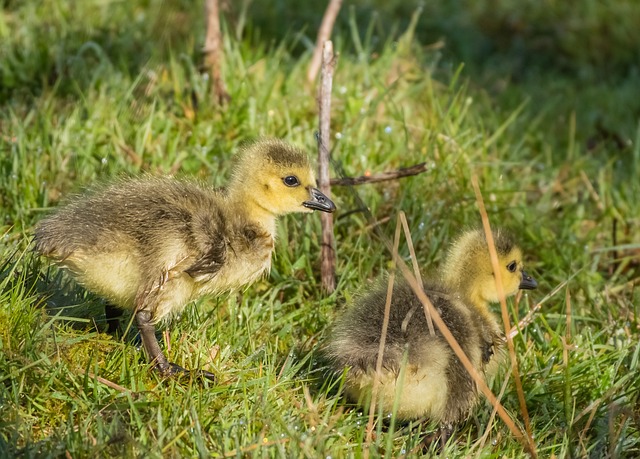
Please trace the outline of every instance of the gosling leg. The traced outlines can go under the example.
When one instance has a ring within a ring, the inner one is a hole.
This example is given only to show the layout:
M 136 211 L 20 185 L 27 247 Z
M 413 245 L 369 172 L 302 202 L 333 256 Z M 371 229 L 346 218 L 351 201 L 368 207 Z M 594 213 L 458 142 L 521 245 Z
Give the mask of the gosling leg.
M 439 455 L 444 449 L 448 440 L 452 436 L 454 429 L 453 425 L 450 423 L 445 423 L 440 425 L 438 429 L 424 437 L 422 441 L 422 449 L 425 454 L 433 448 Z
M 155 368 L 164 376 L 170 376 L 190 373 L 188 370 L 174 363 L 169 362 L 163 353 L 157 340 L 155 334 L 155 328 L 151 320 L 151 311 L 141 310 L 136 312 L 136 321 L 142 340 L 144 348 L 148 355 L 151 362 L 155 364 Z M 210 380 L 215 381 L 215 375 L 205 370 L 198 370 L 198 374 Z
M 149 358 L 161 373 L 167 375 L 171 374 L 171 367 L 168 361 L 164 355 L 155 336 L 155 328 L 151 320 L 151 312 L 149 311 L 141 310 L 136 312 L 136 321 L 142 340 L 144 348 L 147 353 Z
M 122 316 L 122 310 L 110 303 L 106 303 L 105 306 L 105 314 L 107 325 L 107 333 L 113 335 L 117 333 L 119 326 L 120 319 Z

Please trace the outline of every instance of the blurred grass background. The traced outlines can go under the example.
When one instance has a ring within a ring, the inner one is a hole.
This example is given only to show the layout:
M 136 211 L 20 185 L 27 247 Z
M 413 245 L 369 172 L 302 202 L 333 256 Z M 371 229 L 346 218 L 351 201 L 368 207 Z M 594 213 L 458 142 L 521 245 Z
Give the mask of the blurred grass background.
M 480 224 L 469 177 L 478 174 L 493 226 L 507 226 L 519 235 L 528 268 L 540 282 L 540 288 L 512 307 L 513 321 L 568 278 L 567 287 L 546 301 L 536 319 L 515 339 L 526 396 L 540 457 L 636 457 L 640 452 L 639 365 L 640 165 L 640 6 L 633 0 L 386 2 L 345 2 L 332 37 L 340 56 L 335 76 L 333 102 L 334 158 L 347 175 L 373 173 L 428 161 L 429 172 L 396 182 L 334 190 L 337 204 L 338 291 L 327 298 L 319 290 L 318 216 L 290 216 L 282 222 L 271 276 L 242 293 L 201 300 L 168 328 L 169 358 L 187 367 L 203 367 L 220 375 L 219 383 L 162 380 L 150 372 L 132 342 L 104 334 L 102 303 L 30 253 L 28 244 L 34 222 L 66 195 L 98 180 L 141 173 L 192 175 L 221 186 L 228 175 L 231 153 L 242 141 L 262 135 L 283 137 L 315 152 L 316 90 L 304 77 L 325 3 L 278 0 L 224 4 L 225 54 L 223 73 L 232 102 L 223 109 L 212 103 L 209 81 L 201 66 L 204 18 L 201 2 L 181 0 L 111 1 L 3 0 L 0 15 L 0 355 L 0 457 L 112 456 L 177 457 L 361 457 L 367 417 L 339 397 L 339 381 L 324 382 L 318 347 L 345 302 L 388 268 L 390 259 L 355 198 L 357 192 L 389 237 L 399 208 L 407 213 L 419 259 L 426 272 L 435 270 L 449 241 L 462 229 Z M 499 421 L 490 425 L 491 442 L 478 441 L 488 424 L 490 407 L 484 400 L 443 451 L 447 457 L 522 457 L 523 450 Z M 388 430 L 379 422 L 372 455 L 393 457 L 418 455 L 429 426 L 401 426 Z M 507 410 L 519 418 L 517 396 L 511 382 L 502 398 Z M 496 392 L 509 371 L 503 367 L 493 384 Z M 99 382 L 97 375 L 117 384 L 116 389 Z

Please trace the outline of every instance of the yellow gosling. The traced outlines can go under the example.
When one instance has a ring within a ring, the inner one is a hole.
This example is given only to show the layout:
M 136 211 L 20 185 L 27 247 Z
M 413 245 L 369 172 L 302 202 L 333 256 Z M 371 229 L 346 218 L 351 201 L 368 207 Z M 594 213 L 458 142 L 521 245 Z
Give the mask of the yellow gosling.
M 394 287 L 378 394 L 385 412 L 390 414 L 397 401 L 397 417 L 403 420 L 427 419 L 438 423 L 449 432 L 452 424 L 467 417 L 478 398 L 476 385 L 437 328 L 433 337 L 429 331 L 422 304 L 405 281 L 399 280 Z M 501 327 L 489 308 L 489 303 L 498 301 L 498 294 L 485 236 L 481 229 L 465 233 L 455 241 L 442 268 L 442 272 L 425 281 L 425 292 L 475 368 L 482 374 L 498 346 L 504 341 Z M 345 391 L 350 399 L 365 405 L 369 404 L 381 336 L 387 285 L 383 282 L 370 292 L 359 297 L 337 321 L 332 331 L 326 350 L 336 372 L 341 374 L 346 368 Z M 535 289 L 537 282 L 523 270 L 522 251 L 504 231 L 495 231 L 494 236 L 506 296 L 513 295 L 519 289 Z
M 168 375 L 186 370 L 166 360 L 155 337 L 155 323 L 180 311 L 188 303 L 206 294 L 215 294 L 251 283 L 269 270 L 274 244 L 277 217 L 292 212 L 335 211 L 335 205 L 317 189 L 314 171 L 307 155 L 297 148 L 278 140 L 262 140 L 246 148 L 239 153 L 234 171 L 226 189 L 218 190 L 192 181 L 150 177 L 118 181 L 75 197 L 37 224 L 35 231 L 35 246 L 37 251 L 70 271 L 80 284 L 121 308 L 133 310 L 146 352 L 161 373 Z

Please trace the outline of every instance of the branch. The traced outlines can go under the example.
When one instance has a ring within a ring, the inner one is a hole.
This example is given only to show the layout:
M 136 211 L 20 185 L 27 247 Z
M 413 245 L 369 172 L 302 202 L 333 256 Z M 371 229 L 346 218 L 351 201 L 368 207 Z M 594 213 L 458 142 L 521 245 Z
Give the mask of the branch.
M 331 33 L 337 16 L 341 7 L 342 0 L 330 0 L 324 15 L 317 37 L 316 45 L 308 71 L 307 77 L 310 84 L 314 81 L 321 66 L 323 54 L 323 47 L 325 42 L 330 39 Z
M 331 188 L 329 174 L 330 151 L 329 147 L 330 137 L 330 121 L 332 78 L 335 65 L 332 42 L 328 39 L 323 45 L 321 76 L 321 83 L 319 91 L 319 173 L 318 180 L 320 189 L 327 197 L 331 198 Z M 333 217 L 331 213 L 321 213 L 322 235 L 321 264 L 322 287 L 325 292 L 332 293 L 335 289 L 335 259 L 333 225 Z
M 218 0 L 205 0 L 205 12 L 207 20 L 207 27 L 204 50 L 205 54 L 205 66 L 209 69 L 211 80 L 211 85 L 213 92 L 217 98 L 217 102 L 221 104 L 228 102 L 231 98 L 226 90 L 224 82 L 221 75 L 221 65 L 223 54 L 219 12 L 219 4 Z
M 353 177 L 344 177 L 331 179 L 330 184 L 336 186 L 350 186 L 387 181 L 420 174 L 427 171 L 428 169 L 427 163 L 421 163 L 405 168 L 403 168 L 393 171 L 384 172 L 379 174 L 367 176 Z

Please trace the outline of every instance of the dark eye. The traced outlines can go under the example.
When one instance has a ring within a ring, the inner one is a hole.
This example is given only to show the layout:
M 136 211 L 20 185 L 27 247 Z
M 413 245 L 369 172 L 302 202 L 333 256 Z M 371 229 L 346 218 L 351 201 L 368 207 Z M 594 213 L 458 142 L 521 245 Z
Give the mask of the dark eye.
M 507 265 L 507 267 L 508 271 L 513 273 L 515 272 L 517 268 L 517 264 L 516 261 L 513 261 Z
M 284 177 L 283 181 L 286 186 L 293 187 L 298 186 L 300 183 L 297 177 L 295 176 L 286 176 L 288 177 Z

